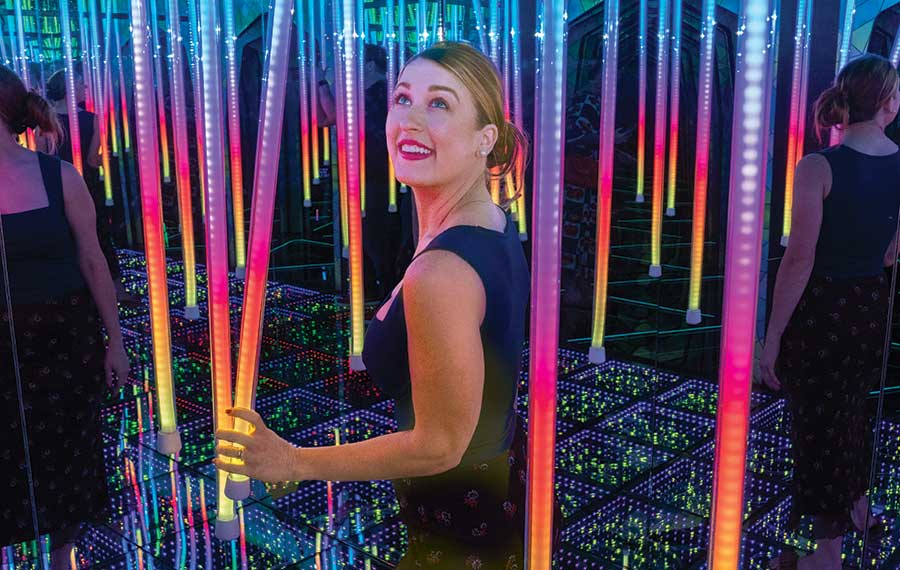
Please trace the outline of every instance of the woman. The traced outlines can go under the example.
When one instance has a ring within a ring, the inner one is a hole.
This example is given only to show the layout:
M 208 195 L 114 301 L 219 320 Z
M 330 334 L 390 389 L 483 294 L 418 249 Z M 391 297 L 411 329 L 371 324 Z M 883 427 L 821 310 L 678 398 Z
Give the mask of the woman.
M 229 413 L 254 425 L 251 436 L 220 429 L 218 451 L 226 457 L 243 457 L 242 465 L 216 460 L 220 468 L 266 481 L 392 479 L 409 533 L 409 549 L 399 568 L 523 568 L 524 467 L 523 436 L 514 408 L 525 330 L 529 281 L 527 264 L 513 223 L 490 199 L 487 170 L 496 166 L 502 176 L 512 168 L 526 144 L 523 135 L 504 119 L 501 82 L 490 60 L 464 44 L 441 42 L 412 58 L 400 74 L 386 122 L 388 148 L 398 180 L 412 187 L 418 212 L 420 236 L 416 256 L 388 301 L 382 305 L 368 331 L 363 358 L 374 380 L 396 399 L 398 432 L 357 443 L 330 448 L 295 448 L 267 429 L 257 413 L 240 408 Z
M 8 283 L 0 283 L 0 374 L 7 430 L 0 471 L 0 545 L 34 539 L 34 531 L 50 533 L 52 568 L 68 568 L 73 545 L 78 537 L 81 523 L 98 519 L 108 504 L 101 435 L 100 400 L 105 387 L 119 387 L 127 378 L 129 366 L 120 331 L 113 284 L 97 240 L 92 199 L 74 167 L 48 155 L 33 152 L 16 144 L 16 136 L 31 127 L 44 136 L 57 138 L 61 131 L 55 115 L 43 97 L 29 91 L 11 70 L 0 66 L 0 172 L 5 180 L 16 180 L 16 184 L 0 184 L 0 278 L 8 275 Z M 28 458 L 23 451 L 21 436 L 24 429 L 28 437 Z M 98 311 L 109 340 L 105 350 Z M 34 490 L 34 506 L 31 502 L 29 487 Z M 25 426 L 20 422 L 20 411 L 25 414 Z M 7 289 L 12 305 L 7 307 Z
M 801 516 L 813 516 L 816 552 L 798 560 L 793 553 L 783 554 L 772 566 L 840 570 L 842 537 L 852 526 L 861 531 L 877 524 L 869 512 L 867 497 L 873 433 L 864 407 L 867 394 L 878 387 L 882 368 L 890 290 L 883 269 L 897 260 L 897 220 L 900 198 L 896 183 L 900 176 L 900 151 L 883 131 L 900 109 L 899 75 L 888 60 L 868 54 L 844 66 L 832 86 L 820 95 L 815 105 L 815 123 L 820 140 L 833 126 L 842 132 L 841 144 L 806 156 L 796 165 L 792 234 L 777 275 L 771 314 L 760 364 L 763 381 L 774 390 L 784 388 L 792 421 L 791 437 L 794 465 L 792 526 L 796 528 Z

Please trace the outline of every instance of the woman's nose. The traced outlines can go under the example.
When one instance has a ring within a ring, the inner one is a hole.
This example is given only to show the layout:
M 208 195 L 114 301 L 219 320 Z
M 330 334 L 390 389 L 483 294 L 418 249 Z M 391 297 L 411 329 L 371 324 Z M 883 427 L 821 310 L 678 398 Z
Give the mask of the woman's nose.
M 402 129 L 407 130 L 420 130 L 424 122 L 424 114 L 423 110 L 412 104 L 403 114 L 402 112 L 399 123 Z

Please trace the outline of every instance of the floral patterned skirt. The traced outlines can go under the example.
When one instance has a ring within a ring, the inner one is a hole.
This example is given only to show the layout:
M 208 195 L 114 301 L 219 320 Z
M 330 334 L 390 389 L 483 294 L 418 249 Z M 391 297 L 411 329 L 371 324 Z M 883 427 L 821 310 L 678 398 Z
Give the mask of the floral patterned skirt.
M 868 488 L 873 439 L 872 418 L 865 405 L 867 394 L 879 386 L 883 359 L 890 292 L 886 277 L 880 275 L 868 278 L 840 279 L 828 277 L 812 277 L 783 335 L 776 372 L 787 394 L 787 405 L 791 421 L 792 454 L 794 463 L 792 524 L 795 528 L 802 516 L 815 516 L 815 538 L 830 538 L 842 535 L 849 527 L 851 506 Z
M 520 421 L 511 450 L 489 461 L 478 464 L 463 464 L 447 472 L 435 476 L 397 480 L 393 482 L 400 506 L 400 517 L 407 527 L 409 542 L 407 553 L 398 565 L 399 569 L 427 568 L 438 569 L 525 570 L 524 557 L 526 462 L 527 437 Z M 554 528 L 559 529 L 559 508 Z
M 96 309 L 88 292 L 84 291 L 39 304 L 17 305 L 12 312 L 28 439 L 31 472 L 40 534 L 69 530 L 81 523 L 98 519 L 104 514 L 108 501 L 102 446 L 100 407 L 106 388 L 104 377 L 104 343 Z M 24 449 L 23 433 L 9 327 L 10 313 L 0 310 L 0 398 L 5 436 L 0 452 L 0 546 L 34 539 L 34 521 Z

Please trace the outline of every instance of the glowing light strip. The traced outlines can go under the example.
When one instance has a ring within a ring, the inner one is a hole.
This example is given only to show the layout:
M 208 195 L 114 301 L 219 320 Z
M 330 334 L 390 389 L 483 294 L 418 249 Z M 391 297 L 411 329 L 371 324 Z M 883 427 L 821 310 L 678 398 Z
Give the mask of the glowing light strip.
M 78 0 L 78 17 L 80 37 L 80 46 L 82 66 L 82 77 L 85 84 L 85 109 L 90 112 L 94 112 L 94 94 L 91 67 L 92 66 L 89 46 L 88 33 L 89 25 L 86 24 L 84 15 L 86 10 L 84 4 L 84 0 Z
M 673 0 L 672 23 L 671 66 L 670 115 L 668 174 L 668 188 L 666 216 L 671 217 L 675 216 L 676 196 L 676 186 L 678 151 L 678 138 L 680 99 L 681 53 L 682 13 L 682 0 Z
M 855 14 L 855 0 L 843 0 L 843 21 L 838 48 L 835 77 L 848 61 L 852 34 L 853 18 Z M 833 126 L 830 133 L 830 145 L 833 146 L 839 144 L 841 137 L 841 130 Z
M 107 87 L 106 106 L 109 119 L 109 134 L 112 147 L 112 157 L 118 157 L 120 146 L 117 123 L 115 88 L 112 78 L 111 71 L 111 60 L 106 69 L 106 83 Z
M 226 92 L 228 111 L 228 139 L 230 158 L 230 174 L 234 231 L 235 273 L 238 278 L 243 277 L 246 264 L 246 245 L 244 211 L 242 159 L 238 88 L 237 60 L 235 48 L 234 2 L 227 0 L 223 2 L 224 12 L 224 31 L 226 62 Z M 301 80 L 301 89 L 306 88 Z M 305 76 L 301 73 L 301 79 Z
M 740 37 L 736 67 L 732 148 L 723 301 L 723 316 L 719 381 L 719 404 L 717 414 L 714 479 L 712 501 L 709 565 L 712 570 L 729 570 L 739 568 L 743 499 L 755 326 L 757 307 L 763 219 L 767 179 L 766 175 L 772 54 L 767 48 L 769 0 L 747 0 L 742 7 L 743 33 Z
M 547 570 L 551 569 L 552 551 L 557 369 L 560 291 L 559 287 L 563 169 L 565 109 L 566 21 L 564 0 L 546 0 L 543 4 L 543 14 L 538 23 L 541 56 L 536 87 L 535 178 L 531 287 L 531 345 L 529 400 L 528 468 L 526 526 L 526 567 L 530 570 Z
M 889 58 L 893 66 L 897 68 L 900 63 L 900 25 L 898 25 L 898 28 L 895 34 L 894 42 L 891 50 Z
M 260 128 L 257 142 L 247 276 L 243 303 L 235 398 L 237 407 L 253 408 L 255 398 L 265 300 L 277 182 L 285 99 L 285 90 L 288 77 L 292 20 L 291 15 L 293 0 L 275 0 L 271 15 L 271 28 L 264 86 L 265 91 L 260 110 Z M 241 420 L 235 420 L 235 430 L 249 433 L 249 424 Z M 303 10 L 299 9 L 298 29 L 303 30 L 302 23 Z M 237 481 L 247 478 L 231 474 L 230 479 Z M 249 497 L 249 485 L 243 488 Z M 246 498 L 230 494 L 234 498 Z
M 810 63 L 810 45 L 812 30 L 813 6 L 812 0 L 809 0 L 806 15 L 806 25 L 804 39 L 804 52 L 802 68 L 802 76 L 800 98 L 799 116 L 804 119 L 798 122 L 796 159 L 798 159 L 803 156 L 805 143 L 805 133 L 807 122 L 806 118 L 807 116 L 809 81 L 808 82 Z
M 513 122 L 519 130 L 524 132 L 522 94 L 522 81 L 520 69 L 520 44 L 519 35 L 520 17 L 518 1 L 510 2 L 512 24 L 510 30 L 512 42 L 513 100 Z M 524 241 L 528 239 L 527 228 L 527 217 L 525 193 L 525 166 L 524 159 L 520 156 L 515 169 L 516 180 L 515 185 L 519 195 L 516 203 L 518 228 L 520 241 Z
M 695 325 L 701 323 L 701 314 L 700 307 L 706 210 L 709 174 L 710 137 L 715 36 L 715 0 L 704 0 L 702 7 L 698 86 L 696 150 L 695 157 L 693 208 L 691 254 L 688 309 L 685 321 Z
M 171 359 L 171 349 L 165 257 L 162 236 L 162 214 L 158 158 L 157 135 L 154 120 L 156 115 L 153 96 L 148 92 L 151 76 L 148 48 L 148 26 L 142 0 L 130 0 L 135 88 L 135 103 L 137 119 L 137 143 L 141 204 L 149 295 L 153 356 L 159 416 L 159 450 L 164 453 L 176 453 L 180 448 L 175 408 Z
M 304 207 L 311 207 L 311 165 L 310 146 L 316 147 L 316 131 L 310 132 L 310 107 L 308 103 L 306 63 L 307 52 L 306 29 L 304 22 L 304 13 L 303 0 L 297 0 L 297 7 L 295 11 L 297 36 L 300 108 L 300 141 L 302 176 L 302 182 L 304 201 Z M 309 91 L 314 93 L 318 86 L 314 83 Z M 316 108 L 312 106 L 312 115 L 315 115 Z M 314 68 L 315 63 L 310 66 Z
M 104 84 L 109 58 L 109 41 L 110 37 L 109 28 L 112 12 L 112 0 L 107 0 L 107 9 L 106 32 L 104 36 L 104 58 L 96 61 L 97 97 L 99 104 L 98 115 L 100 147 L 102 169 L 101 173 L 104 186 L 105 204 L 109 206 L 113 205 L 112 178 L 111 172 L 107 109 L 107 101 L 106 90 L 109 86 Z M 97 18 L 96 2 L 91 1 L 91 9 L 92 27 L 96 27 L 95 37 L 99 44 L 99 28 Z M 99 50 L 99 45 L 94 47 Z
M 115 27 L 115 38 L 116 52 L 119 81 L 119 89 L 121 109 L 122 124 L 124 148 L 128 152 L 131 148 L 131 140 L 129 123 L 128 118 L 128 110 L 126 90 L 126 85 L 124 75 L 124 66 L 121 54 L 121 42 L 119 38 L 119 33 L 118 24 Z
M 656 101 L 654 123 L 653 189 L 652 204 L 651 239 L 651 262 L 649 273 L 651 277 L 658 278 L 662 275 L 661 256 L 662 205 L 663 200 L 665 155 L 666 155 L 666 125 L 668 80 L 667 76 L 668 64 L 669 15 L 668 10 L 670 0 L 659 0 L 657 39 L 658 44 L 657 55 Z
M 316 56 L 315 45 L 316 33 L 315 0 L 308 0 L 309 41 L 308 48 L 310 99 L 310 123 L 313 185 L 320 185 L 320 170 L 319 135 L 320 131 L 318 121 L 318 84 L 316 78 Z M 311 196 L 309 204 L 304 201 L 304 206 L 311 207 Z M 324 51 L 324 44 L 321 49 Z
M 83 174 L 83 167 L 77 104 L 75 97 L 75 76 L 71 40 L 71 28 L 68 2 L 60 2 L 60 16 L 62 40 L 65 68 L 68 125 L 70 145 L 72 152 L 73 164 L 80 174 Z
M 162 173 L 164 182 L 170 182 L 171 176 L 167 122 L 167 114 L 165 108 L 164 85 L 164 77 L 162 70 L 158 29 L 159 24 L 155 0 L 150 0 L 150 6 L 154 69 L 158 114 L 162 164 Z
M 619 0 L 607 0 L 605 5 L 602 96 L 601 103 L 598 190 L 596 249 L 596 266 L 592 339 L 589 355 L 590 361 L 594 363 L 606 362 L 606 354 L 604 342 L 609 271 L 610 234 L 615 146 L 615 125 L 618 49 L 619 15 Z
M 488 6 L 489 24 L 488 36 L 490 45 L 490 57 L 495 65 L 499 66 L 499 45 L 500 41 L 498 28 L 499 26 L 499 18 L 497 0 L 488 0 L 489 4 Z
M 3 40 L 3 22 L 1 17 L 0 20 L 0 57 L 3 61 L 3 64 L 9 67 L 11 66 L 14 67 L 14 65 L 11 65 L 11 61 L 8 54 L 5 43 Z
M 22 0 L 14 0 L 16 28 L 18 37 L 17 46 L 19 54 L 19 61 L 20 65 L 19 74 L 23 81 L 27 90 L 31 91 L 31 78 L 28 63 L 28 59 L 24 33 L 24 21 L 22 9 Z M 31 129 L 26 129 L 26 135 L 27 147 L 33 151 L 36 149 L 36 143 L 34 133 Z
M 395 47 L 395 42 L 396 36 L 394 18 L 394 0 L 387 0 L 387 4 L 385 26 L 385 39 L 387 55 L 387 103 L 389 110 L 393 103 L 393 94 L 395 87 L 397 75 L 397 65 Z M 388 157 L 388 211 L 393 213 L 398 211 L 397 204 L 397 182 L 393 165 L 389 155 Z
M 201 48 L 202 88 L 204 96 L 203 117 L 206 175 L 206 249 L 211 378 L 212 382 L 214 430 L 232 428 L 232 421 L 224 411 L 232 406 L 230 317 L 229 312 L 227 196 L 225 173 L 224 133 L 221 119 L 223 112 L 219 54 L 221 47 L 217 38 L 217 3 L 205 0 L 200 2 L 199 35 Z M 225 494 L 225 473 L 217 469 L 218 493 L 217 536 L 235 539 L 237 523 L 233 503 Z
M 190 151 L 187 132 L 187 114 L 185 98 L 185 84 L 183 70 L 181 25 L 178 0 L 167 0 L 168 8 L 168 34 L 171 58 L 171 94 L 173 105 L 172 127 L 173 131 L 175 162 L 175 174 L 179 203 L 185 286 L 185 316 L 189 319 L 198 318 L 195 246 L 190 174 Z
M 357 69 L 353 64 L 356 45 L 356 34 L 354 12 L 354 0 L 343 0 L 343 46 L 345 59 L 343 88 L 344 92 L 343 119 L 345 134 L 343 153 L 347 176 L 347 193 L 350 281 L 350 303 L 351 307 L 350 322 L 351 333 L 350 340 L 350 366 L 352 370 L 365 370 L 362 360 L 363 339 L 364 335 L 362 233 L 360 183 L 360 164 L 356 161 L 361 152 L 356 147 L 359 140 L 358 127 L 363 121 L 356 99 L 361 78 L 357 76 Z
M 345 140 L 347 136 L 345 121 L 338 119 L 337 122 L 338 185 L 340 209 L 341 231 L 343 251 L 342 256 L 348 259 L 350 255 L 349 238 L 349 211 L 347 199 L 347 162 L 344 155 L 346 147 Z M 335 31 L 334 49 L 335 53 L 335 84 L 336 93 L 344 93 L 345 89 L 343 84 L 346 64 L 344 60 L 338 33 Z M 332 3 L 332 21 L 336 23 L 341 21 L 340 12 L 341 3 L 336 1 Z M 335 101 L 337 118 L 344 117 L 344 108 L 345 102 L 343 97 L 338 96 Z
M 365 217 L 366 207 L 366 154 L 365 93 L 365 50 L 366 36 L 357 32 L 358 42 L 357 53 L 358 77 L 357 84 L 357 111 L 358 123 L 356 127 L 358 134 L 358 146 L 357 154 L 359 162 L 358 174 L 359 178 L 361 216 Z M 356 0 L 356 21 L 365 25 L 366 16 L 363 7 L 363 0 Z
M 191 52 L 193 76 L 193 110 L 197 143 L 197 151 L 201 196 L 205 196 L 207 187 L 206 174 L 206 146 L 204 122 L 204 96 L 202 86 L 202 72 L 201 51 L 198 15 L 196 0 L 188 0 L 188 5 L 191 40 Z M 202 212 L 205 220 L 206 212 L 206 199 L 201 199 Z
M 427 13 L 427 7 L 426 0 L 419 0 L 417 14 L 417 32 L 418 52 L 423 51 L 427 46 L 427 41 L 428 35 L 426 19 Z
M 485 55 L 489 55 L 489 50 L 487 38 L 485 31 L 485 25 L 483 19 L 483 8 L 480 0 L 472 0 L 473 4 L 473 11 L 475 18 L 477 32 L 478 30 L 479 45 L 480 49 Z

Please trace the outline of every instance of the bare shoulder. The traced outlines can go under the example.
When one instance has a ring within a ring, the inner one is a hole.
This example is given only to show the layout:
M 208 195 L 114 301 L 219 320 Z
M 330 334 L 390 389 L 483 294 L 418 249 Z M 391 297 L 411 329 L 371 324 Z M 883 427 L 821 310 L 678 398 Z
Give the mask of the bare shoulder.
M 484 287 L 475 269 L 455 253 L 443 250 L 432 250 L 421 254 L 410 266 L 404 276 L 404 305 L 413 310 L 417 307 L 438 310 L 442 307 L 453 308 L 467 313 L 466 308 L 471 308 L 474 313 L 483 314 L 485 301 Z
M 60 159 L 61 176 L 64 195 L 68 196 L 79 193 L 86 190 L 86 185 L 82 176 L 72 164 Z
M 827 192 L 830 188 L 832 180 L 832 173 L 830 165 L 827 159 L 821 153 L 811 153 L 803 157 L 798 163 L 796 168 L 795 179 L 798 183 L 797 191 L 802 194 L 804 190 L 810 190 L 814 191 L 818 190 Z

